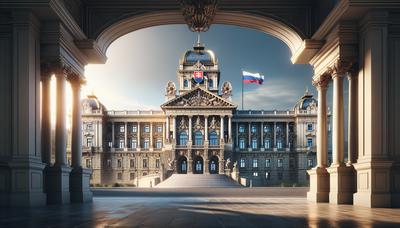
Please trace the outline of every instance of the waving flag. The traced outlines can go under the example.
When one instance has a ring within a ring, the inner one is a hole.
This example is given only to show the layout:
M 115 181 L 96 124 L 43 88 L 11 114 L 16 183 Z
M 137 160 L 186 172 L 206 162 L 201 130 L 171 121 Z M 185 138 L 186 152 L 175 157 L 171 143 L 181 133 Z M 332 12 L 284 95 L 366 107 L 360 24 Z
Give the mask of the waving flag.
M 242 78 L 243 82 L 247 84 L 250 83 L 255 83 L 260 85 L 263 84 L 264 78 L 264 76 L 259 74 L 260 73 L 251 73 L 246 71 L 242 71 Z

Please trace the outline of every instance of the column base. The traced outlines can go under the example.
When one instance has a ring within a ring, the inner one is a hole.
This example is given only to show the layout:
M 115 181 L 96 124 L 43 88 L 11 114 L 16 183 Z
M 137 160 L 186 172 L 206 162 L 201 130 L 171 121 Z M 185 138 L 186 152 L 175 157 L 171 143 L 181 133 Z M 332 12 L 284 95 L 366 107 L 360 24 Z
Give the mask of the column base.
M 46 167 L 45 171 L 46 175 L 47 189 L 47 204 L 65 204 L 70 203 L 69 181 L 70 177 L 71 169 L 70 167 L 56 165 L 51 167 Z
M 353 204 L 372 208 L 375 207 L 392 207 L 391 190 L 390 191 L 391 183 L 391 170 L 393 162 L 385 160 L 373 161 L 367 161 L 359 160 L 358 163 L 353 164 L 355 169 L 357 173 L 357 191 L 354 195 L 354 200 Z
M 326 169 L 325 167 L 317 167 L 312 169 L 307 171 L 307 172 L 310 176 L 310 189 L 307 193 L 307 199 L 308 201 L 317 202 L 329 202 L 329 174 Z
M 92 173 L 92 169 L 84 169 L 81 167 L 77 168 L 75 168 L 71 170 L 70 177 L 70 198 L 72 203 L 76 203 L 91 202 L 92 200 L 92 193 L 89 186 L 90 186 L 90 177 Z
M 25 158 L 14 158 L 9 164 L 9 169 L 2 169 L 0 173 L 4 179 L 0 181 L 1 184 L 6 183 L 0 189 L 2 188 L 10 190 L 10 193 L 5 192 L 0 195 L 3 201 L 0 204 L 1 206 L 18 207 L 25 207 L 42 206 L 46 204 L 46 196 L 43 191 L 43 170 L 45 166 L 39 159 Z M 8 187 L 7 180 L 11 180 L 11 183 Z
M 351 166 L 346 166 L 343 164 L 339 165 L 334 165 L 328 168 L 327 168 L 330 178 L 330 184 L 329 203 L 334 204 L 353 204 L 353 195 L 355 191 L 355 187 L 354 168 Z

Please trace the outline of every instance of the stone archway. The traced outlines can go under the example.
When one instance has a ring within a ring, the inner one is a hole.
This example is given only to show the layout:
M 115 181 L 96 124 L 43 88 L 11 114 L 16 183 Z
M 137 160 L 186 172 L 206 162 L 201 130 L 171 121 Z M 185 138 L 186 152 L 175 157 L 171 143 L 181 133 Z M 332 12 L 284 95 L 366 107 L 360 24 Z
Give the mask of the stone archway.
M 216 156 L 212 156 L 209 160 L 208 169 L 209 167 L 209 173 L 212 174 L 218 174 L 219 172 L 219 158 Z
M 177 170 L 178 174 L 187 174 L 188 170 L 188 162 L 186 157 L 184 156 L 182 156 L 178 159 L 177 164 Z
M 204 172 L 204 159 L 200 156 L 196 156 L 193 160 L 193 174 L 203 174 Z

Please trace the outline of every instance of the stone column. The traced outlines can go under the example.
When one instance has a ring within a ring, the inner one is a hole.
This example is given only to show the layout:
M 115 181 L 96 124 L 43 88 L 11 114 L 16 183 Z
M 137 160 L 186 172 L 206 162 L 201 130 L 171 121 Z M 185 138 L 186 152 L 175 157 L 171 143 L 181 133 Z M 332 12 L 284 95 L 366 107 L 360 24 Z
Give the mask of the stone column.
M 236 122 L 235 126 L 236 124 L 236 147 L 239 148 L 239 122 Z
M 263 122 L 261 122 L 260 125 L 260 130 L 261 128 L 260 133 L 260 137 L 261 141 L 260 143 L 261 151 L 264 151 L 264 128 L 263 130 L 264 126 Z
M 220 139 L 221 143 L 224 143 L 224 117 L 222 114 L 220 117 Z
M 189 116 L 188 119 L 189 122 L 188 127 L 189 128 L 188 131 L 188 140 L 189 138 L 188 142 L 188 145 L 192 145 L 192 116 Z
M 140 151 L 141 149 L 141 129 L 140 122 L 137 122 L 137 147 L 136 151 Z
M 60 66 L 55 72 L 57 82 L 56 90 L 57 88 L 56 108 L 56 116 L 55 139 L 55 162 L 54 166 L 50 168 L 46 171 L 48 183 L 47 200 L 47 204 L 64 204 L 70 202 L 70 195 L 69 188 L 70 176 L 71 168 L 67 166 L 67 155 L 66 150 L 67 142 L 66 119 L 66 104 L 65 100 L 66 84 L 66 79 L 71 72 L 68 68 L 64 66 Z
M 275 121 L 274 123 L 274 130 L 273 128 L 274 132 L 274 136 L 272 137 L 274 137 L 273 142 L 273 150 L 276 151 L 277 150 L 277 146 L 276 142 L 277 144 L 276 135 L 276 129 L 277 125 Z
M 173 140 L 173 143 L 176 144 L 176 116 L 173 116 L 173 138 L 172 136 Z
M 153 150 L 154 145 L 153 144 L 153 124 L 154 123 L 150 122 L 150 127 L 149 125 L 150 129 L 150 140 L 149 144 L 150 142 L 149 149 L 152 150 Z
M 348 62 L 345 62 L 339 59 L 335 64 L 332 75 L 333 83 L 333 138 L 332 142 L 333 146 L 333 161 L 331 165 L 327 170 L 330 176 L 330 185 L 329 202 L 334 204 L 353 203 L 353 183 L 354 185 L 353 176 L 353 168 L 345 166 L 344 161 L 344 115 L 343 92 L 343 77 L 348 71 Z
M 128 126 L 127 122 L 125 122 L 124 131 L 124 147 L 126 151 L 128 147 L 128 135 L 127 137 L 128 131 Z
M 71 202 L 88 202 L 92 201 L 92 194 L 89 187 L 90 180 L 90 176 L 92 173 L 92 169 L 86 169 L 82 168 L 82 128 L 81 105 L 81 101 L 80 97 L 81 89 L 81 83 L 84 81 L 77 75 L 71 75 L 72 77 L 70 79 L 72 90 L 72 124 L 71 145 L 71 149 L 72 171 L 70 175 L 70 192 Z
M 314 79 L 313 84 L 318 90 L 318 99 L 317 136 L 317 166 L 307 171 L 310 177 L 310 189 L 307 194 L 307 198 L 309 201 L 320 202 L 329 202 L 329 175 L 326 169 L 327 163 L 327 153 L 328 141 L 327 122 L 328 118 L 327 111 L 327 104 L 326 95 L 328 87 L 330 80 L 330 75 L 328 71 L 327 73 L 323 74 Z
M 166 123 L 162 123 L 164 124 L 162 126 L 164 127 L 162 129 L 163 133 L 162 131 L 163 135 L 163 145 L 165 145 L 165 141 L 167 136 L 166 135 Z
M 228 116 L 228 143 L 232 143 L 232 116 Z
M 290 151 L 289 142 L 289 122 L 286 122 L 286 151 Z
M 42 112 L 41 133 L 41 137 L 42 157 L 42 162 L 47 165 L 51 165 L 51 120 L 50 97 L 50 85 L 51 77 L 50 73 L 47 73 L 47 75 L 43 75 L 41 79 L 42 85 Z
M 204 115 L 204 117 L 205 123 L 204 121 L 205 125 L 205 145 L 208 145 L 208 115 Z
M 248 150 L 251 151 L 251 124 L 253 123 L 249 122 L 248 125 Z
M 110 148 L 115 148 L 115 124 L 113 120 L 112 122 L 112 147 Z
M 351 166 L 352 164 L 357 162 L 358 154 L 358 117 L 357 119 L 358 111 L 358 88 L 357 90 L 358 84 L 358 74 L 357 70 L 353 70 L 348 76 L 349 89 L 348 106 L 348 161 L 347 165 Z
M 169 120 L 170 118 L 168 115 L 166 119 L 166 125 L 165 123 L 166 129 L 166 141 L 169 142 L 170 140 L 170 124 Z

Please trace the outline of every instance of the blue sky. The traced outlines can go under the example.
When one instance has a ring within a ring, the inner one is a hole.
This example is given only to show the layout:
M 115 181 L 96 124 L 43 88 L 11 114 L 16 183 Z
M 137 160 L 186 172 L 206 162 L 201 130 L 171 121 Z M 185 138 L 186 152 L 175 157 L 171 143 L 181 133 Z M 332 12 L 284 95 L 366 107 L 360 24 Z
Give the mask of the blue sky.
M 190 32 L 185 25 L 165 25 L 139 30 L 128 34 L 115 41 L 109 48 L 107 52 L 108 62 L 102 65 L 90 65 L 86 67 L 87 85 L 84 89 L 84 94 L 94 93 L 108 109 L 128 110 L 145 109 L 158 109 L 164 101 L 165 84 L 170 80 L 177 83 L 177 71 L 179 60 L 185 51 L 192 48 L 197 39 L 197 34 Z M 221 25 L 213 25 L 208 32 L 201 34 L 201 42 L 205 44 L 206 48 L 213 50 L 219 62 L 221 74 L 221 82 L 230 81 L 233 86 L 233 98 L 235 103 L 240 105 L 241 97 L 241 69 L 253 72 L 259 72 L 265 75 L 265 82 L 262 86 L 254 85 L 245 85 L 245 109 L 263 109 L 267 110 L 278 109 L 291 109 L 295 103 L 304 93 L 307 86 L 316 96 L 316 90 L 311 86 L 312 69 L 311 65 L 295 65 L 290 62 L 291 53 L 288 47 L 280 40 L 267 34 L 254 30 L 235 26 Z

